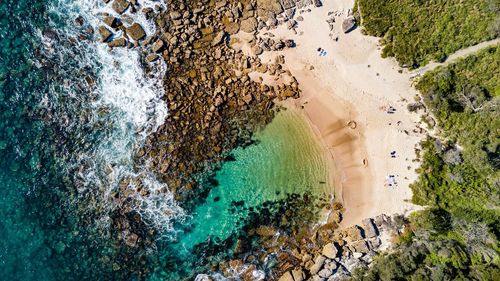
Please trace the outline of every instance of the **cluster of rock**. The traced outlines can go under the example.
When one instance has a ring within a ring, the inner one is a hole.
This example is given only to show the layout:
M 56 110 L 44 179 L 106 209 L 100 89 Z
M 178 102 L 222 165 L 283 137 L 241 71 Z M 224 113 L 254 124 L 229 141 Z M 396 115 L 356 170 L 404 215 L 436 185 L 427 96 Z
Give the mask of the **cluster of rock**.
M 403 228 L 398 220 L 385 215 L 381 215 L 373 219 L 365 219 L 361 226 L 356 225 L 345 229 L 336 229 L 325 227 L 316 230 L 310 240 L 301 238 L 307 240 L 307 246 L 296 247 L 292 246 L 297 243 L 292 240 L 285 242 L 283 237 L 277 238 L 279 235 L 275 229 L 262 227 L 264 229 L 259 235 L 276 240 L 268 250 L 267 254 L 260 258 L 261 261 L 266 260 L 273 256 L 277 257 L 277 263 L 272 275 L 266 275 L 259 265 L 259 260 L 255 259 L 253 255 L 248 255 L 241 259 L 234 259 L 226 262 L 220 263 L 218 268 L 221 275 L 227 278 L 237 277 L 246 281 L 275 279 L 281 281 L 319 281 L 344 280 L 350 277 L 355 269 L 368 267 L 374 256 L 381 251 L 386 251 L 390 246 L 390 240 L 393 236 L 401 234 Z M 215 280 L 207 275 L 199 275 L 198 280 Z
M 99 26 L 98 30 L 101 41 L 107 43 L 109 47 L 135 47 L 139 46 L 141 40 L 146 39 L 146 33 L 140 23 L 134 22 L 132 15 L 143 12 L 146 16 L 154 11 L 160 11 L 164 8 L 160 5 L 156 5 L 155 8 L 147 7 L 142 8 L 142 12 L 138 10 L 141 9 L 140 3 L 136 0 L 131 1 L 123 0 L 104 0 L 105 3 L 111 6 L 111 7 L 119 16 L 119 18 L 107 13 L 102 13 L 102 21 L 104 24 Z
M 372 259 L 379 251 L 388 249 L 388 243 L 382 241 L 389 237 L 397 234 L 401 231 L 400 227 L 389 217 L 385 215 L 381 215 L 373 219 L 367 219 L 363 220 L 362 226 L 354 226 L 344 229 L 336 231 L 328 243 L 315 253 L 306 253 L 301 256 L 301 262 L 300 266 L 288 271 L 279 278 L 280 281 L 327 280 L 342 280 L 348 278 L 355 269 L 361 267 L 367 267 L 372 261 Z

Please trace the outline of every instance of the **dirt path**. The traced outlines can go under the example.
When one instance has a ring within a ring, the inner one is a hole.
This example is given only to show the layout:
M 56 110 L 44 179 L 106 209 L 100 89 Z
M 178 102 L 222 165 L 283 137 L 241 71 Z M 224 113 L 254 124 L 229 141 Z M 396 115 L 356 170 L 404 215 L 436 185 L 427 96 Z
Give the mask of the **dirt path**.
M 418 76 L 424 75 L 426 72 L 431 71 L 435 69 L 440 66 L 446 66 L 461 58 L 467 57 L 468 56 L 479 51 L 480 50 L 500 43 L 500 37 L 495 39 L 491 40 L 479 43 L 479 44 L 462 49 L 450 55 L 445 61 L 441 63 L 437 62 L 432 62 L 420 68 L 414 70 L 410 72 L 413 77 Z

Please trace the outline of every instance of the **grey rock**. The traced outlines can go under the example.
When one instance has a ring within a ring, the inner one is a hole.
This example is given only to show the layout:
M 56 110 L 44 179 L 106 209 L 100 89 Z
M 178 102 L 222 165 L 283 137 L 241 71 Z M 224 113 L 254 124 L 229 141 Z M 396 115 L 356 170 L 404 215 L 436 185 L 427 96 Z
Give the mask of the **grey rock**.
M 378 235 L 378 231 L 372 220 L 373 219 L 367 218 L 369 219 L 365 219 L 362 221 L 365 233 L 365 237 L 370 238 L 372 238 Z
M 365 253 L 367 253 L 369 250 L 367 243 L 363 240 L 358 241 L 354 242 L 350 245 L 354 248 L 354 252 Z
M 321 270 L 318 273 L 319 276 L 323 278 L 327 278 L 331 276 L 333 273 L 334 272 L 330 269 L 325 268 Z
M 281 3 L 284 10 L 290 9 L 294 7 L 295 7 L 296 3 L 295 4 L 295 0 L 282 0 Z
M 344 33 L 347 33 L 353 30 L 356 26 L 356 18 L 355 20 L 354 16 L 348 16 L 342 23 L 342 28 Z

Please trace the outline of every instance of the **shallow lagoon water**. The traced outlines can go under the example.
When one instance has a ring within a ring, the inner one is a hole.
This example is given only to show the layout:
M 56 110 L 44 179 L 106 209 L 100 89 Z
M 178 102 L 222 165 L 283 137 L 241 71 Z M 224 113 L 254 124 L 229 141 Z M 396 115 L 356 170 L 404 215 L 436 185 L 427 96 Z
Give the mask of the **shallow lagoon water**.
M 180 240 L 184 247 L 188 249 L 197 243 L 205 241 L 208 237 L 213 238 L 225 239 L 234 231 L 238 221 L 247 215 L 247 211 L 235 213 L 231 211 L 233 205 L 244 204 L 245 208 L 258 207 L 266 201 L 273 201 L 284 199 L 287 194 L 299 194 L 310 193 L 327 199 L 332 193 L 326 157 L 319 143 L 313 136 L 313 131 L 302 115 L 294 110 L 286 110 L 280 112 L 271 123 L 255 135 L 256 143 L 244 148 L 238 148 L 233 151 L 234 161 L 226 162 L 217 173 L 215 178 L 218 184 L 210 192 L 205 203 L 196 208 L 191 221 L 193 226 L 192 232 L 182 236 Z

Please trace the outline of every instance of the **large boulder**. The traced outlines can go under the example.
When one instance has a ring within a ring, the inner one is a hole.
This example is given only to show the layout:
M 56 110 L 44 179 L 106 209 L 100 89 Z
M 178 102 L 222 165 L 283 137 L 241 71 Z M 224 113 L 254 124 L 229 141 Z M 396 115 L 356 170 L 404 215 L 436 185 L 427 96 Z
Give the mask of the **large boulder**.
M 146 35 L 144 30 L 141 25 L 137 23 L 133 23 L 130 27 L 126 29 L 126 31 L 127 35 L 131 38 L 136 41 L 142 40 Z
M 279 0 L 257 0 L 257 9 L 258 16 L 266 21 L 271 18 L 284 12 Z
M 348 16 L 342 23 L 342 28 L 344 33 L 347 33 L 353 30 L 356 26 L 356 20 L 354 16 Z
M 278 281 L 294 281 L 294 279 L 291 272 L 289 271 L 288 271 L 279 278 Z
M 372 238 L 378 235 L 378 233 L 377 229 L 374 224 L 372 220 L 372 219 L 369 219 L 369 218 L 362 221 L 365 234 L 365 237 L 370 238 Z
M 306 279 L 306 275 L 302 269 L 295 269 L 297 270 L 292 270 L 292 274 L 293 278 L 294 281 L 302 281 Z
M 112 16 L 108 16 L 104 18 L 103 21 L 105 24 L 113 28 L 114 28 L 118 27 L 119 23 L 118 25 L 119 22 L 117 18 Z
M 328 243 L 323 247 L 322 252 L 323 255 L 330 259 L 334 259 L 336 258 L 338 253 L 338 249 L 336 247 L 333 243 Z
M 322 268 L 326 259 L 326 257 L 322 255 L 320 255 L 315 259 L 314 263 L 309 269 L 311 275 L 317 274 Z
M 345 230 L 346 238 L 347 240 L 352 241 L 357 241 L 363 239 L 363 237 L 360 228 L 357 226 L 353 226 L 351 227 L 350 227 Z
M 363 253 L 363 254 L 368 252 L 369 250 L 367 243 L 363 240 L 362 240 L 352 243 L 351 245 L 354 250 L 354 252 Z
M 113 33 L 108 29 L 104 26 L 99 26 L 98 31 L 101 37 L 101 41 L 103 42 L 107 42 L 112 37 Z
M 112 40 L 112 41 L 108 43 L 108 45 L 110 48 L 119 47 L 125 47 L 127 46 L 127 42 L 126 39 L 122 38 L 117 38 L 119 39 Z
M 225 27 L 226 32 L 232 35 L 237 34 L 240 29 L 240 25 L 236 22 L 230 22 L 226 24 Z
M 119 14 L 123 14 L 128 8 L 130 5 L 130 3 L 126 0 L 115 0 L 112 5 L 112 9 Z
M 257 30 L 258 22 L 256 18 L 255 17 L 251 17 L 242 21 L 241 20 L 240 29 L 243 31 L 248 33 L 252 33 L 256 31 Z

